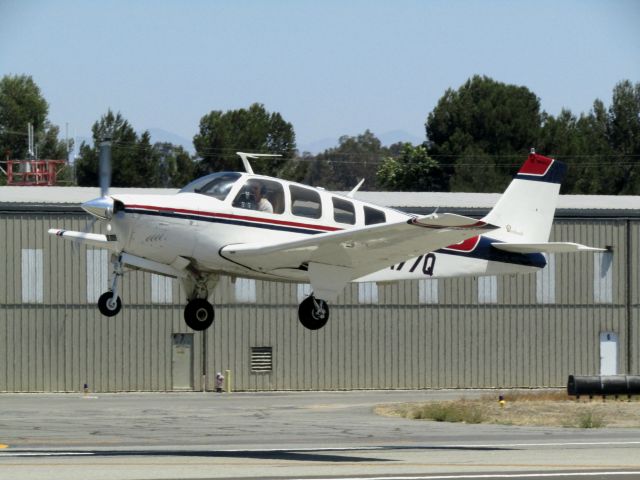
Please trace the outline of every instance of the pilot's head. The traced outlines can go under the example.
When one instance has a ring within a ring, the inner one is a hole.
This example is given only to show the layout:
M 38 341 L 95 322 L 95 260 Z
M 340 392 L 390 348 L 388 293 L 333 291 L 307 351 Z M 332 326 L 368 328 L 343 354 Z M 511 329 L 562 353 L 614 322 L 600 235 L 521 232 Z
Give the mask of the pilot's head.
M 251 188 L 253 193 L 258 199 L 265 196 L 267 192 L 266 186 L 264 184 L 258 183 L 254 183 Z

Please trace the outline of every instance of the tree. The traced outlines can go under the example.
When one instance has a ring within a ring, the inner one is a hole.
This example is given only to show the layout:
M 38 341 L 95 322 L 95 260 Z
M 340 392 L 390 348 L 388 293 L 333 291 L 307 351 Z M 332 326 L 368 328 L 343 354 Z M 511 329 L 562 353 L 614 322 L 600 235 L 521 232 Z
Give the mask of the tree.
M 428 117 L 425 125 L 429 155 L 438 160 L 443 165 L 447 165 L 446 171 L 453 176 L 450 187 L 454 190 L 479 191 L 499 191 L 508 183 L 523 153 L 528 151 L 539 134 L 541 119 L 539 99 L 525 87 L 505 84 L 486 77 L 474 76 L 457 90 L 448 89 Z
M 119 112 L 115 114 L 110 110 L 92 125 L 93 147 L 83 142 L 80 148 L 80 157 L 76 162 L 76 173 L 78 184 L 84 186 L 99 186 L 98 174 L 99 170 L 99 146 L 105 136 L 110 136 L 112 140 L 112 185 L 118 187 L 131 187 L 135 186 L 144 187 L 156 186 L 150 175 L 155 165 L 153 157 L 149 153 L 150 147 L 148 133 L 140 140 L 135 131 L 126 119 Z
M 630 81 L 626 80 L 617 84 L 614 88 L 612 102 L 609 111 L 609 134 L 610 144 L 617 157 L 614 161 L 615 165 L 620 172 L 619 181 L 615 187 L 616 193 L 625 194 L 640 194 L 640 83 L 633 85 Z
M 556 117 L 544 113 L 540 137 L 538 143 L 539 148 L 547 154 L 566 162 L 569 166 L 567 178 L 562 187 L 562 193 L 587 194 L 640 194 L 640 168 L 638 164 L 640 152 L 640 84 L 633 85 L 626 79 L 614 87 L 612 104 L 607 111 L 602 101 L 598 99 L 594 102 L 592 110 L 587 114 L 581 114 L 578 119 L 568 110 L 564 110 Z
M 26 159 L 28 153 L 27 130 L 27 124 L 31 123 L 34 129 L 35 143 L 39 158 L 66 159 L 67 153 L 67 145 L 58 139 L 60 129 L 47 120 L 49 106 L 37 85 L 29 75 L 7 75 L 0 79 L 0 151 L 2 158 L 21 159 Z
M 377 187 L 376 178 L 376 172 L 380 165 L 383 156 L 388 151 L 382 146 L 380 141 L 369 129 L 357 136 L 345 136 L 340 137 L 338 146 L 327 150 L 317 155 L 315 160 L 310 167 L 311 178 L 306 179 L 310 183 L 336 190 L 351 190 L 360 180 L 365 179 L 362 190 L 373 190 Z
M 149 132 L 145 131 L 139 136 L 120 112 L 114 114 L 110 109 L 92 126 L 93 138 L 93 147 L 83 142 L 80 148 L 80 157 L 76 163 L 76 177 L 79 185 L 98 186 L 99 158 L 100 144 L 105 136 L 109 135 L 112 140 L 112 185 L 118 187 L 182 187 L 194 178 L 195 162 L 184 149 L 168 143 L 157 143 L 152 146 Z
M 239 170 L 240 162 L 235 152 L 240 151 L 259 153 L 271 153 L 283 155 L 281 159 L 256 160 L 251 163 L 257 173 L 268 175 L 277 175 L 280 170 L 294 154 L 296 146 L 293 126 L 288 122 L 277 112 L 271 113 L 266 110 L 262 104 L 254 103 L 247 109 L 230 110 L 226 112 L 218 111 L 212 111 L 200 119 L 199 133 L 195 135 L 193 140 L 197 155 L 200 159 L 199 168 L 200 174 L 226 170 Z
M 70 139 L 68 144 L 63 140 L 59 139 L 60 131 L 59 126 L 52 124 L 47 120 L 44 125 L 40 133 L 35 135 L 36 137 L 36 145 L 38 153 L 38 157 L 44 159 L 67 159 L 69 151 L 73 148 L 74 141 Z
M 188 153 L 180 146 L 176 146 L 170 143 L 155 143 L 153 148 L 159 160 L 159 164 L 156 174 L 158 178 L 156 182 L 159 186 L 180 188 L 194 179 L 196 164 Z
M 436 160 L 429 157 L 425 146 L 413 146 L 409 143 L 404 143 L 398 157 L 386 157 L 377 172 L 378 186 L 394 191 L 447 191 L 448 183 L 444 172 Z

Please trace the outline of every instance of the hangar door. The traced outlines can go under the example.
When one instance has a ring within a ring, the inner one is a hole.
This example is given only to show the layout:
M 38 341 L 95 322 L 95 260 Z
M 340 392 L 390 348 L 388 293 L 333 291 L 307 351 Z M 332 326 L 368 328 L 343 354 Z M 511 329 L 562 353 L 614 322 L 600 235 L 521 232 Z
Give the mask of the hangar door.
M 172 335 L 172 386 L 173 390 L 193 390 L 193 334 L 189 333 L 185 334 L 179 333 Z
M 617 375 L 617 362 L 618 340 L 618 335 L 613 332 L 600 332 L 600 375 Z

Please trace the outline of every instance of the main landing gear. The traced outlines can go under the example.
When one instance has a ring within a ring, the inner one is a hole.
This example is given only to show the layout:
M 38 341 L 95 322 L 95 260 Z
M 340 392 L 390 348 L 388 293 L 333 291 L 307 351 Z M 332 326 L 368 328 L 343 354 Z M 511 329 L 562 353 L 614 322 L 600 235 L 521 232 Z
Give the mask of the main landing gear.
M 201 331 L 205 330 L 211 326 L 215 317 L 214 309 L 211 303 L 210 303 L 205 299 L 197 298 L 188 302 L 188 303 L 184 310 L 184 318 L 187 326 L 196 331 Z
M 184 310 L 184 318 L 187 326 L 196 331 L 204 331 L 213 324 L 215 317 L 214 306 L 207 300 L 209 292 L 213 291 L 219 280 L 218 276 L 214 274 L 206 274 L 193 270 L 187 278 L 182 279 L 185 291 L 189 292 L 188 298 L 189 300 Z
M 306 328 L 310 330 L 317 330 L 323 327 L 327 322 L 329 318 L 329 308 L 327 304 L 324 300 L 318 299 L 311 295 L 300 303 L 298 311 L 299 322 Z

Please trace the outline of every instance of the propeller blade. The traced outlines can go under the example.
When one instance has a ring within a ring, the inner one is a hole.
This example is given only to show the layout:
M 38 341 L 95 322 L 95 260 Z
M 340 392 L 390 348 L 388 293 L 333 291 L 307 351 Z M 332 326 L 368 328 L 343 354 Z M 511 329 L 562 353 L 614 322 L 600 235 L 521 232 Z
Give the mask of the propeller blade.
M 99 174 L 99 180 L 101 196 L 105 198 L 108 194 L 109 188 L 111 184 L 111 147 L 112 143 L 110 137 L 105 137 L 103 141 L 100 143 Z

